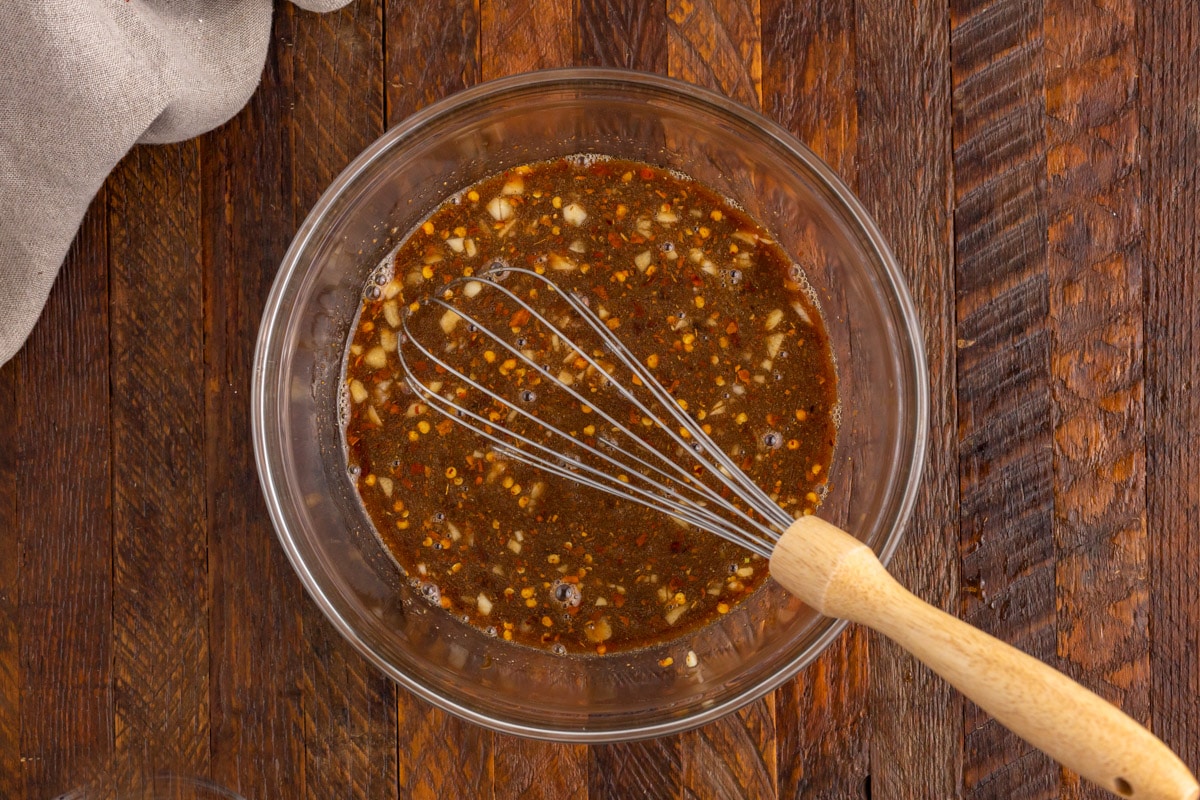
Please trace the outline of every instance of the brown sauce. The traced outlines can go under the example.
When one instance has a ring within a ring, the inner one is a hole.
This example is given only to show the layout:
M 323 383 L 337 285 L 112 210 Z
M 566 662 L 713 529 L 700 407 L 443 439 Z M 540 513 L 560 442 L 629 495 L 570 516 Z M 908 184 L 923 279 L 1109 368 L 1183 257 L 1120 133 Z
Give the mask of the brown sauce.
M 791 516 L 810 513 L 820 502 L 836 437 L 836 375 L 826 331 L 798 270 L 757 222 L 701 184 L 658 168 L 626 161 L 580 158 L 532 164 L 489 178 L 439 208 L 401 244 L 368 285 L 347 352 L 345 433 L 348 463 L 364 507 L 390 553 L 433 604 L 502 639 L 564 652 L 610 653 L 672 639 L 726 614 L 767 579 L 767 563 L 742 548 L 653 511 L 503 456 L 477 435 L 429 407 L 406 385 L 396 349 L 405 314 L 417 325 L 419 302 L 502 265 L 527 268 L 580 295 L 715 442 Z M 603 392 L 603 376 L 503 302 L 478 300 L 482 313 L 557 377 L 548 381 L 449 316 L 421 335 L 444 342 L 480 382 L 511 387 L 513 405 L 523 403 L 580 439 L 606 446 L 606 426 L 591 409 L 554 393 L 564 386 Z M 492 420 L 511 423 L 516 414 L 455 387 L 435 363 L 408 359 L 420 381 Z M 531 283 L 519 277 L 504 286 L 527 293 Z

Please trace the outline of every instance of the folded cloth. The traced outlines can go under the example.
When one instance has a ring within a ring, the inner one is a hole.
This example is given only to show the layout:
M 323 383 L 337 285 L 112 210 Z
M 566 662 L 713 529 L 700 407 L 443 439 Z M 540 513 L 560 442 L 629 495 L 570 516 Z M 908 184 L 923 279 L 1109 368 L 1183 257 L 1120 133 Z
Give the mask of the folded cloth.
M 259 81 L 269 41 L 273 0 L 3 0 L 0 4 L 0 365 L 9 360 L 24 342 L 46 302 L 50 288 L 90 202 L 114 166 L 135 143 L 168 143 L 194 137 L 227 121 L 246 103 Z M 325 12 L 346 5 L 350 0 L 292 0 L 298 7 Z

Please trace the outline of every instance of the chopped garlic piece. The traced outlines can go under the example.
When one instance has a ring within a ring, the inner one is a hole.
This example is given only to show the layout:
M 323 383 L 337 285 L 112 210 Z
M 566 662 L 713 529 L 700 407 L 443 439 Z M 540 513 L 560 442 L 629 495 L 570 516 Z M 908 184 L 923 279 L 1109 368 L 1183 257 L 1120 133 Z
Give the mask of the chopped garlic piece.
M 367 351 L 363 359 L 365 364 L 371 368 L 378 369 L 387 365 L 386 351 L 381 347 L 375 347 Z
M 514 209 L 511 203 L 502 197 L 496 197 L 489 201 L 487 205 L 487 211 L 495 220 L 503 222 L 512 218 L 514 213 Z
M 572 271 L 576 269 L 577 265 L 575 261 L 567 257 L 561 256 L 556 253 L 551 253 L 548 258 L 549 264 L 552 269 L 559 271 Z
M 777 333 L 766 337 L 766 343 L 768 355 L 773 359 L 779 352 L 784 338 L 784 333 Z
M 582 225 L 588 216 L 587 212 L 582 206 L 577 203 L 570 203 L 563 208 L 563 217 L 565 221 L 573 225 L 578 226 Z
M 452 332 L 461 318 L 457 313 L 451 310 L 447 310 L 440 319 L 440 325 L 444 332 L 448 334 Z
M 401 327 L 401 319 L 398 304 L 393 300 L 389 300 L 383 304 L 382 310 L 385 318 L 389 325 L 395 328 Z

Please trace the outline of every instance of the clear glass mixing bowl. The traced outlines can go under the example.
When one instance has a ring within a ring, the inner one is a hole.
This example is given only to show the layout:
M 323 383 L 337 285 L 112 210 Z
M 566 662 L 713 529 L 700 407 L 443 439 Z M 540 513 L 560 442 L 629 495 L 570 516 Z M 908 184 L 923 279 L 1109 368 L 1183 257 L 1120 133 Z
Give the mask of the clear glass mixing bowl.
M 816 656 L 839 633 L 843 624 L 816 615 L 772 583 L 720 620 L 678 641 L 641 651 L 603 656 L 559 656 L 492 639 L 418 598 L 375 537 L 348 476 L 337 425 L 338 384 L 344 345 L 368 274 L 407 232 L 451 194 L 507 167 L 557 156 L 596 152 L 678 169 L 734 199 L 768 228 L 802 268 L 819 294 L 838 364 L 843 419 L 822 515 L 869 543 L 886 560 L 894 550 L 912 506 L 925 450 L 928 396 L 919 324 L 896 262 L 872 220 L 831 169 L 781 127 L 719 95 L 663 77 L 613 70 L 579 69 L 540 72 L 486 83 L 430 106 L 382 136 L 336 179 L 301 226 L 281 266 L 263 316 L 255 360 L 252 393 L 253 434 L 260 478 L 279 539 L 311 596 L 341 633 L 373 663 L 410 691 L 454 714 L 496 730 L 549 739 L 594 742 L 639 738 L 680 731 L 726 714 L 780 685 Z M 690 650 L 698 656 L 695 668 L 680 656 Z

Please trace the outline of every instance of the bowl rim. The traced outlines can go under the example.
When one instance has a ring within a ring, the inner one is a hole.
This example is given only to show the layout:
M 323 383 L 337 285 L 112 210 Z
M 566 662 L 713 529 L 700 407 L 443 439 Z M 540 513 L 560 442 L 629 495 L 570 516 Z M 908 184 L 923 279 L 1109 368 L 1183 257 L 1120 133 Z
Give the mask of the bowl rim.
M 284 301 L 295 278 L 299 262 L 321 220 L 349 186 L 383 154 L 408 135 L 466 106 L 501 95 L 556 87 L 573 88 L 605 86 L 634 88 L 709 107 L 719 116 L 732 116 L 756 128 L 761 134 L 809 168 L 853 217 L 882 268 L 883 287 L 890 292 L 907 333 L 904 356 L 914 377 L 913 415 L 916 419 L 907 483 L 897 505 L 895 522 L 878 555 L 885 567 L 895 554 L 915 507 L 928 445 L 929 386 L 922 326 L 901 268 L 872 216 L 833 169 L 795 136 L 765 115 L 710 89 L 659 74 L 602 67 L 567 67 L 527 72 L 485 81 L 440 99 L 408 116 L 375 140 L 344 168 L 319 198 L 297 230 L 281 262 L 262 313 L 251 373 L 251 433 L 260 488 L 277 538 L 308 594 L 334 627 L 360 654 L 400 686 L 444 711 L 488 729 L 535 739 L 591 744 L 638 740 L 686 731 L 721 718 L 778 688 L 827 648 L 849 624 L 837 618 L 805 650 L 766 678 L 726 699 L 686 716 L 622 729 L 578 729 L 519 723 L 480 712 L 436 691 L 383 659 L 355 630 L 332 603 L 307 564 L 289 530 L 281 498 L 272 479 L 273 460 L 267 415 L 273 406 L 264 380 L 273 364 L 273 350 L 284 329 L 280 322 Z

